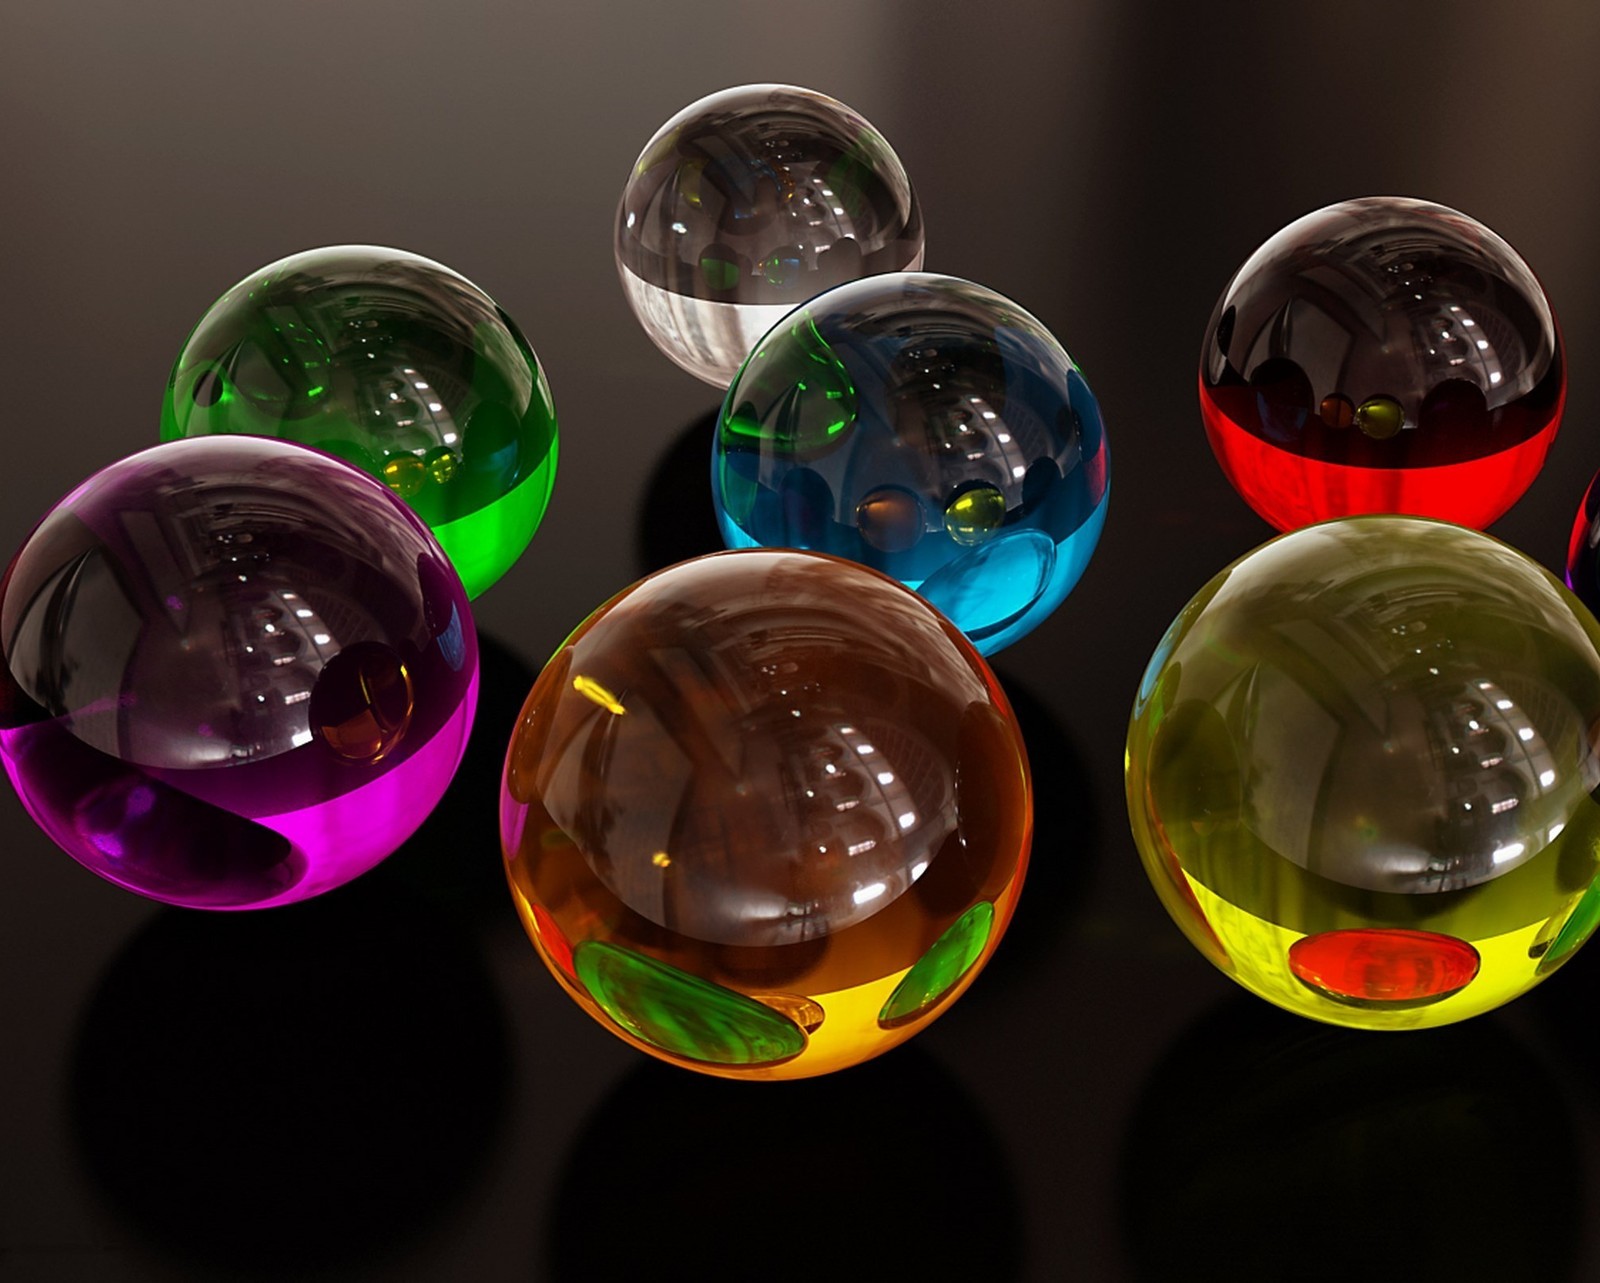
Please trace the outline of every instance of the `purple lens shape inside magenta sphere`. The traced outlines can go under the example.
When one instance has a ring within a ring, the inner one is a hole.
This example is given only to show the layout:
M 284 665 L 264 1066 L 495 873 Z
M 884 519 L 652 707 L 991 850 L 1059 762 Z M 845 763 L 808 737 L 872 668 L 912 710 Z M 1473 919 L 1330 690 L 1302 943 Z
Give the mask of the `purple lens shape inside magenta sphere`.
M 228 436 L 179 441 L 147 450 L 98 472 L 49 511 L 13 559 L 0 586 L 0 759 L 28 811 L 48 835 L 79 862 L 112 882 L 161 902 L 217 909 L 258 908 L 304 900 L 345 883 L 383 860 L 421 824 L 447 788 L 467 744 L 478 691 L 478 647 L 467 599 L 457 575 L 424 525 L 384 486 L 331 456 L 273 440 Z

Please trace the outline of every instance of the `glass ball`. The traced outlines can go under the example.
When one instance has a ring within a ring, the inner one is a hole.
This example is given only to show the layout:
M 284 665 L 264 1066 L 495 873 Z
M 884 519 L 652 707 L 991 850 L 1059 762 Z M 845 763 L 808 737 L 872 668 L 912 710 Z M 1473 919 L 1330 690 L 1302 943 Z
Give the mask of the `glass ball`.
M 1187 605 L 1159 643 L 1139 688 L 1127 741 L 1127 800 L 1137 849 L 1164 905 L 1198 950 L 1245 988 L 1295 1013 L 1334 1024 L 1385 1030 L 1442 1025 L 1481 1013 L 1520 995 L 1565 962 L 1600 922 L 1600 625 L 1555 578 L 1515 549 L 1463 527 L 1403 516 L 1367 516 L 1326 523 L 1275 539 L 1223 570 Z
M 1076 365 L 1044 325 L 1013 302 L 977 284 L 933 274 L 893 274 L 874 277 L 833 289 L 788 314 L 759 344 L 729 389 L 719 421 L 712 468 L 713 495 L 723 540 L 729 547 L 782 546 L 812 549 L 863 562 L 916 590 L 965 631 L 981 653 L 992 654 L 1032 630 L 1057 607 L 1080 578 L 1100 537 L 1109 491 L 1109 456 L 1098 403 Z
M 1233 276 L 1216 306 L 1204 338 L 1199 383 L 1201 412 L 1212 448 L 1231 484 L 1266 521 L 1283 531 L 1339 516 L 1387 512 L 1427 516 L 1481 528 L 1496 520 L 1523 494 L 1540 469 L 1560 423 L 1567 383 L 1561 335 L 1545 294 L 1524 260 L 1497 234 L 1458 211 L 1410 198 L 1376 197 L 1338 203 L 1295 220 L 1261 246 Z
M 811 1077 L 866 1060 L 911 1037 L 949 1007 L 988 960 L 1008 923 L 1023 879 L 1032 827 L 1030 784 L 1021 732 L 994 675 L 955 628 L 898 584 L 855 564 L 804 552 L 755 550 L 715 554 L 673 566 L 622 591 L 580 624 L 536 680 L 511 739 L 503 781 L 501 827 L 508 878 L 523 923 L 549 970 L 584 1010 L 624 1041 L 667 1062 L 715 1075 L 760 1079 Z
M 162 441 L 227 433 L 277 437 L 333 453 L 387 483 L 431 528 L 473 598 L 497 581 L 525 550 L 546 511 L 557 466 L 557 425 L 549 388 L 536 356 L 514 321 L 470 281 L 438 263 L 404 251 L 370 246 L 338 246 L 297 253 L 254 272 L 223 295 L 200 319 L 173 367 L 162 409 Z
M 1575 517 L 1569 538 L 1565 571 L 1566 584 L 1591 612 L 1600 614 L 1600 471 L 1591 479 Z
M 875 273 L 917 269 L 923 261 L 924 237 L 921 214 L 909 179 L 894 151 L 870 123 L 843 104 L 810 89 L 764 84 L 728 89 L 701 99 L 676 114 L 651 138 L 632 169 L 618 208 L 615 242 L 616 264 L 628 302 L 650 339 L 681 368 L 720 389 L 725 388 L 755 341 L 795 305 L 834 285 Z
M 377 864 L 413 832 L 441 797 L 464 752 L 475 709 L 479 654 L 466 596 L 450 564 L 421 523 L 385 488 L 336 459 L 282 441 L 229 437 L 162 444 L 99 471 L 53 507 L 13 558 L 0 591 L 0 758 L 31 817 L 70 856 L 111 882 L 166 903 L 216 909 L 256 908 L 302 900 L 341 885 Z

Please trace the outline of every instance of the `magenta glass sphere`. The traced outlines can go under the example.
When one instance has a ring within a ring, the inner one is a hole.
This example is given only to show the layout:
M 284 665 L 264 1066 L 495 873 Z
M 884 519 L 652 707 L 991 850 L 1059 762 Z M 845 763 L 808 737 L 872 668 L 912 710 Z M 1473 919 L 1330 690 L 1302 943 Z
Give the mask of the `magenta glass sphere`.
M 472 723 L 478 680 L 478 646 L 462 583 L 424 525 L 385 487 L 339 460 L 290 443 L 231 436 L 181 441 L 146 450 L 96 473 L 49 511 L 13 559 L 0 586 L 0 757 L 30 816 L 67 853 L 105 879 L 161 902 L 214 909 L 258 908 L 301 900 L 336 887 L 375 866 L 414 831 L 441 797 L 460 761 Z

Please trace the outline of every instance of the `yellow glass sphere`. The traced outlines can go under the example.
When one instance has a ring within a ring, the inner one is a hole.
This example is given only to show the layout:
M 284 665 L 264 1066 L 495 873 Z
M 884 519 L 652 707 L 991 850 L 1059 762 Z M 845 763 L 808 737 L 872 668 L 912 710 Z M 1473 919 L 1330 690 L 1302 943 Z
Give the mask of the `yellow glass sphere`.
M 1441 1025 L 1484 1012 L 1521 994 L 1569 958 L 1600 921 L 1600 803 L 1600 625 L 1566 588 L 1523 554 L 1474 530 L 1417 518 L 1374 515 L 1325 523 L 1273 540 L 1222 571 L 1187 605 L 1163 638 L 1143 677 L 1127 738 L 1127 801 L 1137 849 L 1165 907 L 1201 953 L 1247 989 L 1297 1014 L 1340 1025 L 1387 1029 Z

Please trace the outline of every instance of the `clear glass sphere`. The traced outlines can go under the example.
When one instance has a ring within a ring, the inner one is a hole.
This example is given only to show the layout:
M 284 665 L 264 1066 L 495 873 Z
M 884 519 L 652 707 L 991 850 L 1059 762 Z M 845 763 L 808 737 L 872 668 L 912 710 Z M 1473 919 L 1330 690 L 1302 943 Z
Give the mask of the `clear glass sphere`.
M 701 99 L 674 115 L 649 141 L 629 174 L 616 217 L 615 256 L 626 298 L 651 340 L 680 367 L 720 389 L 725 388 L 755 341 L 795 305 L 834 285 L 870 274 L 920 268 L 925 250 L 922 218 L 911 184 L 896 154 L 870 123 L 843 104 L 807 88 L 764 84 L 728 89 Z

